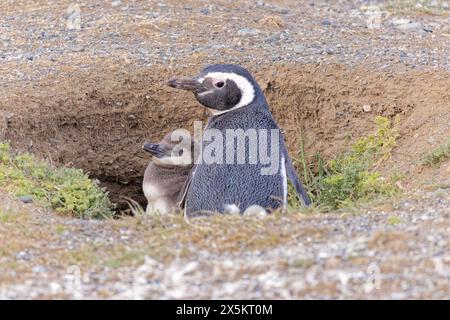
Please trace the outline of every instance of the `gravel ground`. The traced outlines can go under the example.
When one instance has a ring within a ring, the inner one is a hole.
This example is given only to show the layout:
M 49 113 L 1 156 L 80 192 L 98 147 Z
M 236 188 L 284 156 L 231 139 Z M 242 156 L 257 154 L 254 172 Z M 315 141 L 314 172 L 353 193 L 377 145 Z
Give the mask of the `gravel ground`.
M 172 299 L 207 298 L 222 299 L 316 299 L 357 298 L 412 299 L 423 298 L 448 299 L 450 292 L 450 261 L 448 237 L 450 230 L 449 217 L 450 198 L 446 189 L 439 194 L 429 193 L 422 200 L 405 200 L 398 203 L 395 210 L 390 212 L 376 211 L 365 212 L 360 215 L 343 219 L 335 215 L 316 218 L 303 222 L 307 225 L 294 225 L 293 229 L 311 227 L 316 230 L 326 230 L 322 236 L 299 237 L 291 244 L 263 251 L 248 252 L 236 255 L 217 255 L 211 252 L 202 252 L 199 259 L 167 266 L 150 259 L 138 269 L 141 273 L 135 283 L 134 291 L 127 290 L 114 296 L 132 298 L 150 298 L 162 297 Z M 398 225 L 392 226 L 386 221 L 393 215 L 401 220 Z M 115 290 L 120 291 L 126 286 L 118 283 Z
M 262 64 L 270 62 L 293 61 L 304 63 L 338 63 L 352 66 L 362 64 L 383 69 L 398 64 L 411 68 L 441 68 L 450 70 L 448 55 L 450 47 L 450 21 L 448 4 L 441 1 L 430 7 L 435 14 L 423 14 L 426 8 L 416 8 L 407 1 L 395 1 L 395 7 L 386 2 L 352 1 L 220 1 L 210 4 L 200 1 L 79 1 L 79 7 L 68 1 L 35 1 L 31 4 L 25 1 L 7 1 L 0 3 L 0 77 L 2 86 L 23 81 L 34 81 L 50 74 L 69 72 L 68 68 L 88 68 L 100 61 L 113 60 L 150 67 L 156 64 L 191 66 L 195 60 L 201 58 L 202 64 L 225 61 L 243 64 Z M 79 8 L 80 20 L 76 19 Z
M 435 191 L 412 195 L 407 199 L 390 202 L 356 213 L 289 216 L 281 217 L 276 228 L 270 218 L 259 222 L 260 233 L 278 228 L 275 234 L 288 237 L 287 242 L 250 250 L 250 237 L 243 240 L 239 249 L 222 251 L 218 248 L 233 237 L 225 236 L 218 242 L 212 240 L 200 246 L 187 242 L 172 246 L 169 261 L 145 254 L 139 263 L 126 263 L 116 267 L 103 264 L 99 251 L 97 261 L 88 266 L 84 257 L 80 265 L 65 261 L 56 255 L 63 250 L 69 252 L 95 244 L 99 250 L 116 250 L 122 244 L 130 248 L 138 247 L 143 234 L 153 232 L 152 228 L 144 221 L 145 231 L 140 231 L 137 226 L 118 222 L 105 223 L 61 218 L 51 213 L 34 214 L 28 225 L 63 225 L 65 230 L 44 246 L 36 244 L 35 249 L 22 250 L 7 258 L 3 258 L 1 298 L 8 299 L 22 298 L 123 299 L 161 298 L 166 299 L 208 298 L 225 299 L 296 299 L 374 298 L 393 299 L 448 299 L 450 292 L 450 261 L 448 236 L 450 231 L 450 189 L 441 189 Z M 6 269 L 12 259 L 17 266 L 15 270 Z M 21 265 L 29 270 L 18 274 Z M 198 228 L 190 225 L 194 237 Z M 181 254 L 186 250 L 190 251 L 188 255 Z M 14 277 L 6 281 L 8 276 Z

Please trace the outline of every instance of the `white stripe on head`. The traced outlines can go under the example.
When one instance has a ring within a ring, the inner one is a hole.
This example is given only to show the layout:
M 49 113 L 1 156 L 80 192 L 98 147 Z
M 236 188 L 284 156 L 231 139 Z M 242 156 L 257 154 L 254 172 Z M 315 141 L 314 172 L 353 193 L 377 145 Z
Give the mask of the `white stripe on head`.
M 227 79 L 234 81 L 234 82 L 240 90 L 242 95 L 240 101 L 233 107 L 229 109 L 225 110 L 220 110 L 208 109 L 215 115 L 219 115 L 242 107 L 246 106 L 252 102 L 255 98 L 255 88 L 249 80 L 242 76 L 235 73 L 229 72 L 210 72 L 198 80 L 201 84 L 206 78 L 211 78 L 222 81 L 226 82 Z M 210 92 L 208 91 L 202 94 Z

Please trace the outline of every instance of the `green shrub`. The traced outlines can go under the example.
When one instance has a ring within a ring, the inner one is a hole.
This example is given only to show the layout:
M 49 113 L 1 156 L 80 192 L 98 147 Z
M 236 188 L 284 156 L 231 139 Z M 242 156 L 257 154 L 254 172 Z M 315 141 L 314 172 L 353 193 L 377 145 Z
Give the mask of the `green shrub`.
M 349 151 L 327 162 L 322 158 L 320 154 L 316 154 L 310 164 L 307 163 L 302 140 L 300 150 L 301 177 L 315 206 L 327 210 L 342 208 L 360 201 L 367 201 L 381 195 L 392 196 L 397 190 L 393 179 L 387 179 L 377 172 L 376 168 L 380 162 L 387 159 L 395 145 L 398 134 L 397 130 L 391 126 L 389 119 L 382 117 L 376 117 L 375 122 L 377 129 L 375 133 L 359 139 L 352 145 Z M 291 206 L 299 206 L 291 186 L 289 198 Z
M 105 218 L 113 216 L 112 205 L 104 188 L 101 188 L 98 183 L 90 179 L 82 170 L 78 169 L 62 167 L 58 168 L 52 166 L 46 162 L 36 159 L 32 154 L 27 153 L 16 155 L 11 154 L 9 143 L 0 143 L 0 185 L 12 194 L 16 196 L 31 196 L 34 200 L 50 207 L 58 212 L 72 215 L 78 218 Z
M 422 162 L 424 165 L 431 166 L 437 166 L 439 165 L 446 160 L 450 158 L 450 137 L 447 142 L 428 153 L 424 154 L 422 157 Z

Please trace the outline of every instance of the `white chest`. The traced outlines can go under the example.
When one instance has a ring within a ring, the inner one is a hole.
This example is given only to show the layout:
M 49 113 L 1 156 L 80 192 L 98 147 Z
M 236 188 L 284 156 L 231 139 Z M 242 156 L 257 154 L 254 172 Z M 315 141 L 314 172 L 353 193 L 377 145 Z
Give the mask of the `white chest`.
M 165 196 L 163 190 L 159 186 L 149 183 L 144 183 L 143 188 L 144 194 L 148 202 L 146 212 L 147 214 L 156 213 L 163 213 L 161 214 L 169 213 L 171 210 L 169 203 Z

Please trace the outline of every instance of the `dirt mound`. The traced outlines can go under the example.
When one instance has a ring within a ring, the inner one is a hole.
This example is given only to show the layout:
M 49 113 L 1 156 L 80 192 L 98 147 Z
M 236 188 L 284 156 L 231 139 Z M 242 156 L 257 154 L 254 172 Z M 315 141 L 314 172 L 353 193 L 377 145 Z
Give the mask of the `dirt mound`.
M 101 68 L 65 74 L 56 78 L 50 77 L 35 83 L 31 86 L 10 88 L 0 101 L 0 138 L 9 140 L 14 148 L 29 151 L 58 164 L 69 165 L 84 169 L 104 183 L 111 190 L 113 201 L 120 202 L 119 195 L 124 195 L 143 201 L 140 186 L 145 167 L 150 158 L 141 148 L 144 140 L 159 140 L 169 130 L 182 127 L 192 131 L 192 122 L 199 119 L 206 120 L 208 115 L 189 93 L 173 90 L 164 84 L 174 74 L 193 74 L 202 67 L 172 69 L 162 66 L 145 69 L 124 65 L 113 68 Z M 405 173 L 417 171 L 418 155 L 440 144 L 449 136 L 450 84 L 448 72 L 433 71 L 382 72 L 362 68 L 352 69 L 336 65 L 314 65 L 285 64 L 268 67 L 248 66 L 264 90 L 274 115 L 285 132 L 292 156 L 298 152 L 300 133 L 304 132 L 306 139 L 306 152 L 311 155 L 319 151 L 328 159 L 343 149 L 348 142 L 372 130 L 375 114 L 390 117 L 400 115 L 400 140 L 392 161 L 385 165 L 391 168 L 393 164 Z

